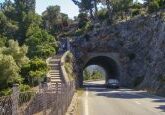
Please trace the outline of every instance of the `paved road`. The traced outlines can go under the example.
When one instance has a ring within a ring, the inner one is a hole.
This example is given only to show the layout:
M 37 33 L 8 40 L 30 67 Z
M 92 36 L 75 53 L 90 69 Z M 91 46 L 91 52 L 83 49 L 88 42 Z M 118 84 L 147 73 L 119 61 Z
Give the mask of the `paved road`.
M 90 82 L 86 83 L 87 87 L 85 92 L 81 98 L 80 111 L 80 115 L 165 115 L 165 98 L 150 95 L 144 91 L 136 91 L 129 89 L 116 89 L 118 90 L 112 89 L 108 89 L 104 87 L 98 87 L 93 84 L 96 84 L 103 83 L 102 81 L 99 81 L 95 82 Z

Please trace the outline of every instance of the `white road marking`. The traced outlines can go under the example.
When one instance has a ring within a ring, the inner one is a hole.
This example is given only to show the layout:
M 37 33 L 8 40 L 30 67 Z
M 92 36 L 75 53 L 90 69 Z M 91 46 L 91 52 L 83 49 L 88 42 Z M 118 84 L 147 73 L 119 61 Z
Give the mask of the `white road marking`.
M 89 115 L 88 104 L 88 88 L 86 88 L 85 99 L 85 115 Z
M 135 101 L 135 103 L 140 105 L 141 103 L 137 101 Z

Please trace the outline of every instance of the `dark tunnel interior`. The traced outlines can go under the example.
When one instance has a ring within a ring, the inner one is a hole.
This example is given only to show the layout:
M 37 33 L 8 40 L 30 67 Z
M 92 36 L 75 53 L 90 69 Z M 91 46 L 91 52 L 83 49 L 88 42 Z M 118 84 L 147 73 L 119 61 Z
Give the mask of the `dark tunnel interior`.
M 106 74 L 106 80 L 111 79 L 115 78 L 113 79 L 119 79 L 120 74 L 119 73 L 119 69 L 117 63 L 112 59 L 108 57 L 104 56 L 97 56 L 99 57 L 95 57 L 89 60 L 85 66 L 84 68 L 85 68 L 91 65 L 96 65 L 100 66 L 105 70 Z

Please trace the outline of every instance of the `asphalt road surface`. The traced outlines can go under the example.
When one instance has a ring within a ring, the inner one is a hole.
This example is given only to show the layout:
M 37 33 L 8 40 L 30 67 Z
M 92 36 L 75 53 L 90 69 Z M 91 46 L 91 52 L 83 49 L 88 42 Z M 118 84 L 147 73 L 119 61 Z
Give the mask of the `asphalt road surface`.
M 86 90 L 80 99 L 80 115 L 165 115 L 165 98 L 151 95 L 144 91 L 137 91 L 129 89 L 119 88 L 121 89 L 109 89 L 97 84 L 103 84 L 103 81 L 98 81 L 96 82 L 89 82 L 85 83 L 86 87 Z

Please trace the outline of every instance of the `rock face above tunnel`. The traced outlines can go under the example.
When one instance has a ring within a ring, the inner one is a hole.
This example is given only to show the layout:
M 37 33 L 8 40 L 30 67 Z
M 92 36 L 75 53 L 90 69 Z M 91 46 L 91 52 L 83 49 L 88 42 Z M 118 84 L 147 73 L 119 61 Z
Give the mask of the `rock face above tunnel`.
M 79 38 L 72 44 L 73 46 L 74 52 L 77 57 L 77 60 L 83 62 L 83 59 L 80 57 L 85 57 L 88 53 L 93 52 L 104 52 L 108 53 L 112 52 L 116 52 L 120 54 L 119 62 L 121 67 L 121 76 L 120 80 L 124 86 L 135 87 L 143 88 L 148 90 L 165 96 L 165 11 L 161 11 L 156 13 L 149 16 L 137 17 L 131 20 L 124 22 L 119 23 L 109 27 L 104 27 L 101 29 L 95 29 L 87 33 L 88 39 L 86 36 Z M 79 67 L 80 68 L 82 67 L 82 63 Z

